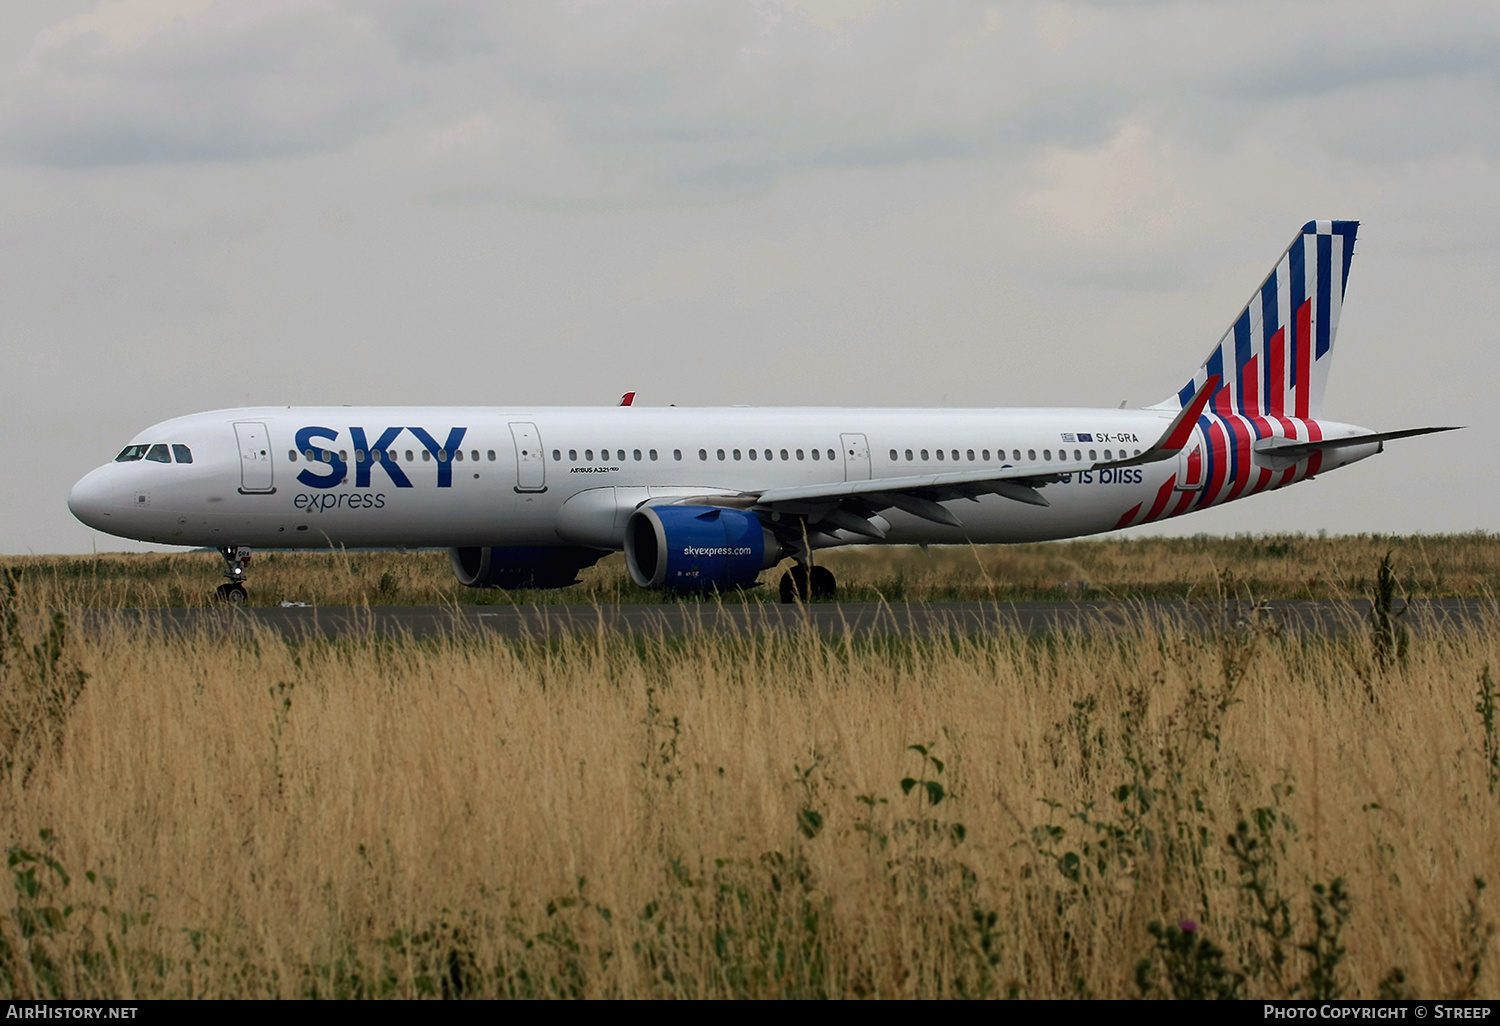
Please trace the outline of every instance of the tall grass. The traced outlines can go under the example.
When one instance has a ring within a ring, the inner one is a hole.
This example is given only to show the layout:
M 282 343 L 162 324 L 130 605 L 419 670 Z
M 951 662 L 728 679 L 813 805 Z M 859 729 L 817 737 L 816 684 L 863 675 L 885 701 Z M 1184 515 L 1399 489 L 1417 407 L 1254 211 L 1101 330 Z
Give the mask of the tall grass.
M 26 597 L 7 598 L 0 686 L 9 725 L 0 791 L 0 836 L 11 855 L 0 915 L 0 994 L 7 996 L 1231 996 L 1496 996 L 1492 927 L 1500 803 L 1493 792 L 1493 669 L 1500 665 L 1495 622 L 1465 633 L 1424 632 L 1384 663 L 1370 636 L 1286 636 L 1252 618 L 1204 635 L 1154 620 L 1095 635 L 826 639 L 810 634 L 589 635 L 513 642 L 486 635 L 285 640 L 262 631 L 164 636 L 119 628 L 80 635 Z
M 1008 546 L 934 547 L 929 555 L 913 547 L 855 547 L 818 553 L 818 559 L 837 574 L 842 600 L 869 601 L 1197 598 L 1220 594 L 1226 572 L 1243 588 L 1262 598 L 1368 598 L 1378 585 L 1375 568 L 1388 552 L 1405 590 L 1426 597 L 1477 597 L 1492 594 L 1500 575 L 1500 537 L 1473 535 L 1391 537 L 1370 535 L 1324 538 L 1297 536 L 1167 539 L 1111 539 Z M 618 554 L 583 572 L 580 585 L 558 590 L 487 591 L 462 588 L 454 579 L 446 551 L 426 550 L 406 553 L 369 551 L 271 552 L 256 555 L 250 569 L 251 603 L 304 602 L 317 605 L 491 603 L 603 603 L 676 601 L 669 596 L 640 589 L 633 585 Z M 33 588 L 48 586 L 60 607 L 198 606 L 212 603 L 223 563 L 212 552 L 163 555 L 104 555 L 89 557 L 2 557 L 0 569 L 25 576 Z M 776 601 L 775 571 L 761 575 L 767 586 L 736 595 L 750 601 Z

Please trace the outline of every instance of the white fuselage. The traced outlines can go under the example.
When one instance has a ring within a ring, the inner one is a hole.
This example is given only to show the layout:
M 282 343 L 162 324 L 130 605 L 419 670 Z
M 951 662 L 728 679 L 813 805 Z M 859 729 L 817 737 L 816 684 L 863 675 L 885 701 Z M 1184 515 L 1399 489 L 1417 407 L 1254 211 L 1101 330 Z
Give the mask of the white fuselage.
M 190 452 L 192 463 L 154 457 L 107 463 L 80 480 L 68 502 L 81 521 L 109 534 L 158 543 L 216 547 L 439 546 L 622 546 L 626 517 L 646 501 L 961 470 L 1034 466 L 1040 476 L 1053 464 L 1121 458 L 1147 448 L 1173 419 L 1170 410 L 1054 409 L 545 408 L 307 407 L 224 410 L 169 420 L 141 432 L 134 443 Z M 1203 461 L 1189 473 L 1187 450 L 1172 460 L 1130 468 L 1076 473 L 1043 488 L 1050 506 L 1033 506 L 994 494 L 947 504 L 964 526 L 946 526 L 890 508 L 882 514 L 889 543 L 1004 543 L 1088 535 L 1180 514 L 1286 484 L 1374 454 L 1379 445 L 1352 446 L 1291 467 L 1275 467 L 1250 449 L 1246 430 L 1218 430 L 1232 416 L 1204 415 L 1191 446 Z M 1353 426 L 1282 417 L 1256 428 L 1253 436 L 1307 439 L 1358 434 Z M 844 531 L 821 544 L 868 541 Z

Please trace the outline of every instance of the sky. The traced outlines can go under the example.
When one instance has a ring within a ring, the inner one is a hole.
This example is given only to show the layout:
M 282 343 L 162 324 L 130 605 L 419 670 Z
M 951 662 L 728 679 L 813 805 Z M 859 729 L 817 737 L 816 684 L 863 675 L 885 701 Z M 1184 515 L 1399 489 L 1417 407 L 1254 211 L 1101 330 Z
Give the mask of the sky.
M 142 546 L 85 529 L 65 509 L 69 486 L 152 422 L 205 409 L 266 404 L 598 405 L 637 389 L 639 405 L 1144 406 L 1166 399 L 1190 377 L 1303 223 L 1314 218 L 1361 221 L 1326 400 L 1328 417 L 1380 430 L 1462 423 L 1466 431 L 1390 444 L 1383 455 L 1283 492 L 1261 495 L 1133 533 L 1430 533 L 1500 529 L 1495 387 L 1500 368 L 1493 307 L 1500 268 L 1500 5 L 1442 0 L 960 3 L 941 0 L 750 0 L 486 3 L 394 0 L 5 0 L 0 22 L 0 554 L 141 550 Z

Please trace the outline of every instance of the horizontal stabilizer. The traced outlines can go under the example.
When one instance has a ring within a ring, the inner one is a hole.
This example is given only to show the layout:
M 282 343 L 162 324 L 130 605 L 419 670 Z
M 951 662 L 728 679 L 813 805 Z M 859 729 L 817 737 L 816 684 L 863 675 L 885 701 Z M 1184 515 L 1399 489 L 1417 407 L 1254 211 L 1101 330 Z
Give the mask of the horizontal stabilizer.
M 1378 443 L 1403 438 L 1462 429 L 1461 425 L 1417 428 L 1390 432 L 1373 433 L 1312 441 L 1303 441 L 1280 439 L 1269 439 L 1256 443 L 1254 447 L 1257 452 L 1281 458 L 1299 460 L 1314 454 L 1342 448 Z

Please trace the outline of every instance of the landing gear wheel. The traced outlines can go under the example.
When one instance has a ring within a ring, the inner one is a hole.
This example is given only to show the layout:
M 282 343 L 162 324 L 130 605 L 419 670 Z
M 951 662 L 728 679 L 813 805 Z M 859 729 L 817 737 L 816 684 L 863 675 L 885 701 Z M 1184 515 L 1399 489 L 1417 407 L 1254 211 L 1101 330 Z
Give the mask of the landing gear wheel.
M 783 574 L 779 584 L 779 596 L 782 603 L 792 603 L 799 600 L 803 602 L 832 599 L 836 596 L 837 589 L 835 577 L 826 567 L 818 566 L 809 567 L 796 563 Z
M 835 577 L 830 570 L 822 566 L 813 566 L 810 571 L 810 583 L 813 600 L 827 600 L 832 599 L 836 596 L 837 588 Z
M 791 566 L 782 576 L 779 585 L 779 598 L 782 603 L 789 604 L 799 601 L 806 602 L 811 600 L 811 592 L 808 568 L 800 564 Z
M 225 562 L 224 576 L 229 580 L 217 588 L 218 599 L 233 605 L 242 605 L 248 597 L 244 583 L 246 570 L 251 560 L 251 548 L 243 546 L 223 546 L 219 551 Z

